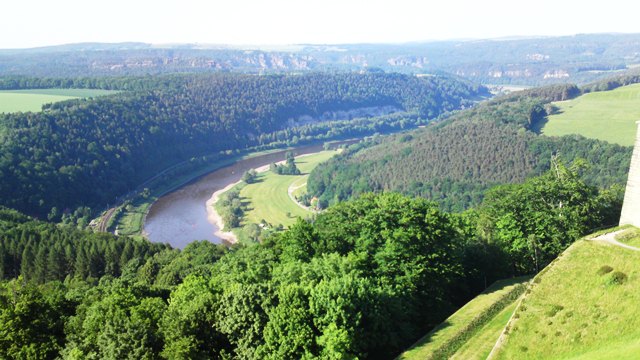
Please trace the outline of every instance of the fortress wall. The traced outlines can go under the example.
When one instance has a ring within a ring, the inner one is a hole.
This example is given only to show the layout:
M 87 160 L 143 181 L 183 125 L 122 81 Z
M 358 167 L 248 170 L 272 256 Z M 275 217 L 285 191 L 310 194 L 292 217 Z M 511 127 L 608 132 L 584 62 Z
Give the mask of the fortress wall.
M 630 224 L 640 228 L 640 121 L 635 123 L 638 124 L 639 128 L 636 133 L 636 138 L 629 171 L 622 210 L 620 221 L 620 225 Z

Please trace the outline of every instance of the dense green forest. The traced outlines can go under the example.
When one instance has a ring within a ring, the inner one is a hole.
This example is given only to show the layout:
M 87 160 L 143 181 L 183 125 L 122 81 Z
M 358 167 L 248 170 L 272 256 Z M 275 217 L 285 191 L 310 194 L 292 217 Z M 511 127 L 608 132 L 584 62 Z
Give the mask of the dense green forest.
M 448 77 L 420 78 L 396 74 L 311 74 L 303 76 L 194 75 L 145 78 L 97 80 L 93 79 L 72 80 L 59 86 L 93 86 L 133 90 L 94 99 L 73 100 L 47 105 L 43 112 L 3 114 L 0 119 L 0 204 L 44 217 L 52 209 L 74 209 L 79 206 L 102 207 L 167 167 L 203 155 L 224 151 L 289 145 L 339 137 L 357 136 L 413 126 L 450 111 L 471 105 L 471 99 L 483 94 L 486 89 Z M 318 118 L 327 112 L 385 106 L 405 112 L 404 116 L 392 115 L 373 119 L 310 121 L 302 115 Z M 47 86 L 58 83 L 54 80 L 23 79 L 25 83 L 6 86 Z
M 578 159 L 586 160 L 590 165 L 583 170 L 585 179 L 589 184 L 605 187 L 625 184 L 631 153 L 631 148 L 576 136 L 552 137 L 541 136 L 536 133 L 552 108 L 549 102 L 568 99 L 580 95 L 582 90 L 573 85 L 558 85 L 519 92 L 486 102 L 472 109 L 459 112 L 443 122 L 410 132 L 386 137 L 377 137 L 358 145 L 316 168 L 308 180 L 308 197 L 319 197 L 319 206 L 324 207 L 372 191 L 397 191 L 414 196 L 420 196 L 437 201 L 444 210 L 460 211 L 479 204 L 487 190 L 498 184 L 522 182 L 526 178 L 540 174 L 549 168 L 553 155 L 557 154 L 570 163 Z M 584 91 L 604 90 L 637 80 L 637 77 L 626 77 L 589 85 Z
M 0 351 L 6 359 L 100 358 L 109 359 L 134 358 L 157 359 L 241 358 L 252 359 L 317 358 L 357 358 L 386 359 L 394 356 L 495 279 L 536 272 L 581 235 L 617 219 L 621 207 L 620 194 L 588 186 L 580 177 L 581 167 L 556 163 L 553 170 L 520 184 L 499 187 L 491 191 L 480 208 L 460 214 L 443 213 L 434 202 L 395 194 L 368 194 L 356 200 L 338 204 L 309 221 L 300 220 L 286 231 L 274 234 L 259 244 L 229 248 L 207 242 L 194 242 L 181 251 L 162 246 L 40 222 L 11 210 L 0 210 L 0 258 L 3 271 L 0 286 Z

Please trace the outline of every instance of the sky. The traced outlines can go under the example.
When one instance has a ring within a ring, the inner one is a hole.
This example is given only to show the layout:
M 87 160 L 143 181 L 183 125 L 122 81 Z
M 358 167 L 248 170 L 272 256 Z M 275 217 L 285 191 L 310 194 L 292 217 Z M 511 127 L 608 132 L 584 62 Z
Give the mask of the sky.
M 640 23 L 637 19 L 640 2 L 632 0 L 583 1 L 569 0 L 430 0 L 224 0 L 54 0 L 21 0 L 5 2 L 0 27 L 0 48 L 24 48 L 83 42 L 119 42 L 132 41 L 158 44 L 181 43 L 252 45 L 371 43 L 389 43 L 457 39 L 480 39 L 519 36 L 549 36 L 607 32 L 626 33 L 640 33 Z

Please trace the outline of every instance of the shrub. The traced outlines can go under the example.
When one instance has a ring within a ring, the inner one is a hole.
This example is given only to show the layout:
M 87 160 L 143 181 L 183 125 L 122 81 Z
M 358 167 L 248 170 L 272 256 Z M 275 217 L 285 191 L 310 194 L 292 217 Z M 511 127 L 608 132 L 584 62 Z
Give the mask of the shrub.
M 621 285 L 625 283 L 627 279 L 627 275 L 625 273 L 618 271 L 614 271 L 610 276 L 607 282 L 609 286 L 610 285 Z
M 545 314 L 548 317 L 552 317 L 556 315 L 559 312 L 565 308 L 562 305 L 552 304 L 549 310 L 546 311 Z
M 611 266 L 607 265 L 603 265 L 602 268 L 601 266 L 597 272 L 598 275 L 603 275 L 611 272 L 613 269 Z

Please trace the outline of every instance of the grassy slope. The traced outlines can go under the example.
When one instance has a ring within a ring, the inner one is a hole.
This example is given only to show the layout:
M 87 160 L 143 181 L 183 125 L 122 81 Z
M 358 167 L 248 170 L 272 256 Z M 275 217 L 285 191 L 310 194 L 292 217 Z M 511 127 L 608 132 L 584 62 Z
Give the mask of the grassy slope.
M 310 212 L 301 208 L 290 199 L 288 193 L 289 186 L 293 184 L 294 186 L 301 185 L 305 183 L 309 173 L 320 163 L 327 160 L 338 152 L 333 151 L 325 151 L 312 155 L 300 157 L 296 158 L 296 163 L 302 174 L 298 176 L 284 175 L 278 175 L 269 171 L 260 173 L 257 178 L 257 182 L 243 187 L 240 194 L 244 201 L 248 201 L 248 206 L 250 210 L 245 213 L 244 224 L 251 223 L 260 223 L 263 219 L 274 225 L 281 224 L 286 226 L 293 224 L 298 216 L 303 217 L 308 216 Z M 288 212 L 292 216 L 286 216 Z
M 636 247 L 640 247 L 640 229 L 634 227 L 630 227 L 630 228 L 619 234 L 615 237 L 617 241 L 624 243 L 628 245 Z
M 34 89 L 32 90 L 18 90 L 0 91 L 0 113 L 6 113 L 22 111 L 22 112 L 31 111 L 36 112 L 41 110 L 43 104 L 56 102 L 83 97 L 91 97 L 115 93 L 116 91 L 85 89 Z
M 486 359 L 512 315 L 517 305 L 517 301 L 505 308 L 483 327 L 451 357 L 452 359 L 467 360 L 482 360 Z
M 484 311 L 501 298 L 507 293 L 512 290 L 515 285 L 520 284 L 529 278 L 514 278 L 496 282 L 486 290 L 453 314 L 444 322 L 433 330 L 407 351 L 398 357 L 401 359 L 424 359 L 429 357 L 434 351 L 452 338 L 480 313 Z M 501 323 L 504 310 L 478 331 L 477 335 L 484 336 L 482 332 L 487 326 L 496 326 L 495 321 Z M 488 343 L 483 344 L 483 349 L 487 348 L 490 351 L 502 330 L 499 326 L 496 336 L 488 340 Z M 470 340 L 478 342 L 476 336 Z M 464 346 L 457 352 L 464 351 Z M 506 325 L 508 316 L 502 326 Z M 501 320 L 494 320 L 499 317 Z M 512 306 L 507 306 L 507 309 Z
M 520 308 L 516 315 L 519 319 L 514 322 L 504 344 L 496 355 L 496 359 L 526 359 L 555 358 L 570 359 L 637 358 L 640 350 L 640 318 L 636 315 L 640 301 L 640 269 L 637 265 L 640 261 L 640 252 L 633 251 L 598 242 L 578 241 L 567 250 L 547 271 L 523 302 L 525 308 Z M 598 271 L 604 265 L 610 266 L 616 271 L 621 271 L 629 277 L 624 285 L 612 285 L 608 283 L 612 273 L 599 276 Z
M 603 140 L 630 147 L 634 142 L 636 131 L 635 121 L 640 120 L 640 84 L 634 84 L 610 91 L 590 93 L 569 101 L 553 103 L 561 109 L 559 114 L 550 116 L 549 121 L 542 130 L 543 134 L 551 136 L 557 136 L 571 134 L 580 134 L 586 137 Z

